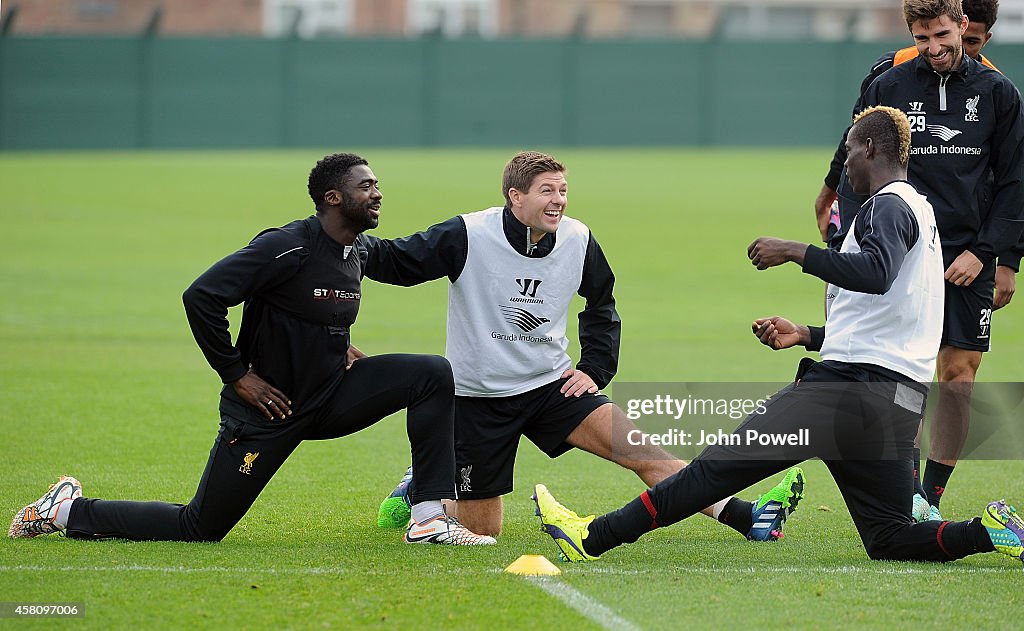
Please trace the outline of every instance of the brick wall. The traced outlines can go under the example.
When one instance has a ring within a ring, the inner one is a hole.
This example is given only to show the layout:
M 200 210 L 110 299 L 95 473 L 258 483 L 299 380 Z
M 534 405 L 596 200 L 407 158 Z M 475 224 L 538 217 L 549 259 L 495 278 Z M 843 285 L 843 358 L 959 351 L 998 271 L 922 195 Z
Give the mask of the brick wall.
M 131 34 L 140 32 L 148 23 L 156 8 L 160 6 L 162 14 L 157 33 L 165 35 L 259 35 L 262 31 L 262 0 L 5 0 L 2 8 L 5 15 L 16 7 L 16 14 L 11 33 L 25 35 L 58 34 Z
M 258 36 L 263 33 L 263 0 L 3 0 L 1 9 L 4 15 L 17 7 L 12 33 L 17 34 L 135 34 L 145 28 L 157 6 L 162 11 L 157 34 L 173 36 L 196 35 L 241 35 Z M 625 0 L 496 0 L 499 36 L 527 36 L 556 37 L 571 34 L 578 24 L 583 26 L 583 36 L 597 38 L 652 35 L 657 36 L 706 37 L 712 32 L 722 13 L 722 0 L 667 0 L 663 3 L 638 4 Z M 407 36 L 407 14 L 410 0 L 351 0 L 351 16 L 348 33 L 355 36 Z M 883 9 L 875 8 L 859 22 L 860 36 L 902 37 L 905 33 L 899 8 L 895 6 Z M 640 18 L 640 12 L 658 7 L 668 7 L 665 22 L 650 24 L 652 17 Z M 773 4 L 806 4 L 815 0 L 774 0 Z M 848 5 L 855 0 L 816 0 L 823 4 Z M 881 0 L 869 0 L 873 8 Z M 581 14 L 586 14 L 586 19 L 579 21 Z

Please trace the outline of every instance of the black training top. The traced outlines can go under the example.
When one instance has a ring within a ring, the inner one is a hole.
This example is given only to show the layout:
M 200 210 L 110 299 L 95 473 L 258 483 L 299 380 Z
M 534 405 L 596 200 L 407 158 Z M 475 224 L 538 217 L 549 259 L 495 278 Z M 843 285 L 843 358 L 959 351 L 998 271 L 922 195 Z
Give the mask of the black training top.
M 328 236 L 315 216 L 259 233 L 249 245 L 214 264 L 184 292 L 183 301 L 192 333 L 211 366 L 217 371 L 225 385 L 222 391 L 222 410 L 255 423 L 267 424 L 265 417 L 240 398 L 231 385 L 250 369 L 292 400 L 293 419 L 314 412 L 339 385 L 345 373 L 346 355 L 349 345 L 349 328 L 357 317 L 361 295 L 362 257 L 358 251 L 361 245 L 343 246 Z M 227 318 L 228 308 L 245 302 L 237 343 L 232 345 Z
M 874 80 L 863 95 L 862 106 L 889 105 L 906 111 L 911 124 L 912 138 L 909 165 L 909 180 L 926 196 L 933 207 L 942 245 L 972 252 L 984 264 L 1011 251 L 1018 242 L 1024 224 L 1021 220 L 1024 207 L 1024 111 L 1018 90 L 1005 76 L 969 57 L 964 57 L 958 69 L 944 76 L 934 72 L 923 57 L 894 67 Z
M 810 245 L 806 248 L 803 271 L 842 288 L 860 293 L 883 294 L 889 290 L 899 273 L 906 256 L 920 238 L 917 220 L 908 204 L 897 193 L 882 193 L 870 197 L 862 207 L 855 221 L 854 237 L 860 247 L 860 252 L 842 252 L 832 249 L 823 249 Z
M 916 59 L 919 55 L 915 45 L 896 51 L 889 51 L 875 60 L 860 86 L 858 100 L 854 107 L 851 118 L 861 111 L 863 107 L 861 100 L 872 82 L 890 69 L 903 63 Z M 846 129 L 830 164 L 830 169 L 824 181 L 834 192 L 839 190 L 841 175 L 847 155 L 845 144 L 849 128 Z M 994 64 L 982 54 L 977 58 L 983 65 L 994 70 L 998 70 Z M 865 200 L 866 196 L 860 196 L 860 204 Z
M 830 169 L 825 179 L 825 184 L 838 193 L 840 216 L 840 229 L 830 242 L 830 246 L 838 248 L 860 206 L 867 198 L 854 192 L 850 186 L 844 167 L 846 156 L 845 142 L 849 131 L 849 126 L 844 133 L 830 165 Z M 920 63 L 940 81 L 940 76 L 920 60 L 916 47 L 910 47 L 897 51 L 890 51 L 875 61 L 860 87 L 859 96 L 853 111 L 854 115 L 866 108 L 865 96 L 872 84 L 894 67 Z M 923 101 L 918 101 L 920 107 L 914 111 L 915 100 L 902 104 L 896 102 L 891 104 L 913 116 L 913 132 L 940 132 L 948 136 L 954 134 L 947 142 L 954 140 L 956 130 L 948 131 L 934 127 L 930 129 Z M 984 181 L 975 187 L 978 212 L 983 224 L 988 215 L 993 201 L 994 178 L 991 165 L 984 177 Z M 1024 239 L 1012 247 L 997 252 L 998 263 L 1018 270 L 1021 257 L 1024 253 Z M 954 235 L 949 239 L 940 233 L 943 243 L 962 250 L 966 242 L 963 237 Z M 999 73 L 998 69 L 984 55 L 980 55 L 979 65 Z M 965 64 L 961 64 L 960 70 L 952 74 L 964 77 L 969 75 Z M 941 233 L 950 232 L 951 228 L 945 228 L 935 209 Z M 968 107 L 965 119 L 969 117 L 970 111 Z M 964 123 L 981 121 L 965 121 Z

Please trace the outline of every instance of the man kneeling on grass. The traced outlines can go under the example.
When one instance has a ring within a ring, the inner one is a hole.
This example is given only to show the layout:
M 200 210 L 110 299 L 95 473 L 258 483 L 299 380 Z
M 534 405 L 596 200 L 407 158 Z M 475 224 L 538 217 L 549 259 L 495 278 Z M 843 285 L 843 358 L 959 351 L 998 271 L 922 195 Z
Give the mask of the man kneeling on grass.
M 456 460 L 459 476 L 458 496 L 449 503 L 449 512 L 474 532 L 496 537 L 502 529 L 503 498 L 513 490 L 513 470 L 520 437 L 526 437 L 553 459 L 576 447 L 634 472 L 648 486 L 656 484 L 687 465 L 655 444 L 629 444 L 625 437 L 637 429 L 618 406 L 598 390 L 608 385 L 617 370 L 621 325 L 613 296 L 614 274 L 596 238 L 584 223 L 567 215 L 568 189 L 565 166 L 552 156 L 534 151 L 518 152 L 504 167 L 501 186 L 506 206 L 460 215 L 403 239 L 385 240 L 368 237 L 366 277 L 405 287 L 445 277 L 450 281 L 446 357 L 451 363 L 455 381 Z M 794 467 L 776 487 L 754 502 L 727 496 L 708 502 L 703 512 L 753 541 L 774 541 L 781 537 L 784 524 L 803 496 L 802 469 Z M 410 490 L 418 486 L 418 469 L 411 467 L 378 511 L 378 526 L 407 528 L 410 521 Z M 580 359 L 574 368 L 568 352 L 569 308 L 575 294 L 587 299 L 579 318 Z
M 772 397 L 762 411 L 749 416 L 735 432 L 792 433 L 809 426 L 825 438 L 806 446 L 782 448 L 753 445 L 718 445 L 705 449 L 691 464 L 620 509 L 600 517 L 582 518 L 557 502 L 542 484 L 535 487 L 535 499 L 542 526 L 569 561 L 588 561 L 621 544 L 634 542 L 653 528 L 671 525 L 693 514 L 715 499 L 735 493 L 755 482 L 806 459 L 820 456 L 829 468 L 845 500 L 870 558 L 945 562 L 976 553 L 996 551 L 1024 561 L 1024 520 L 1004 500 L 989 502 L 982 517 L 963 522 L 933 521 L 914 523 L 911 514 L 913 444 L 939 348 L 944 300 L 943 263 L 931 204 L 906 181 L 911 132 L 907 117 L 897 109 L 882 106 L 867 109 L 855 119 L 846 141 L 848 177 L 855 191 L 871 195 L 860 210 L 840 250 L 822 250 L 805 244 L 761 237 L 748 248 L 748 257 L 761 270 L 791 261 L 829 283 L 830 306 L 825 328 L 799 326 L 779 317 L 755 320 L 752 329 L 761 342 L 776 350 L 799 345 L 821 352 L 822 361 L 802 370 L 797 381 Z
M 135 540 L 219 541 L 235 526 L 284 462 L 303 440 L 324 440 L 353 434 L 406 407 L 407 429 L 419 482 L 412 496 L 413 521 L 404 535 L 407 542 L 458 545 L 495 544 L 494 537 L 475 534 L 446 513 L 440 501 L 455 493 L 454 384 L 450 364 L 440 356 L 395 354 L 367 357 L 350 344 L 349 330 L 359 310 L 365 253 L 365 231 L 378 225 L 382 194 L 366 160 L 352 154 L 332 154 L 319 161 L 309 174 L 308 189 L 316 214 L 260 233 L 244 248 L 216 263 L 185 291 L 183 298 L 191 329 L 206 358 L 225 384 L 221 394 L 220 428 L 194 498 L 186 505 L 157 502 L 111 501 L 83 498 L 80 482 L 65 475 L 36 502 L 20 510 L 8 530 L 11 537 L 29 537 L 56 532 L 83 539 L 114 537 Z M 237 343 L 232 344 L 227 321 L 228 308 L 245 302 Z

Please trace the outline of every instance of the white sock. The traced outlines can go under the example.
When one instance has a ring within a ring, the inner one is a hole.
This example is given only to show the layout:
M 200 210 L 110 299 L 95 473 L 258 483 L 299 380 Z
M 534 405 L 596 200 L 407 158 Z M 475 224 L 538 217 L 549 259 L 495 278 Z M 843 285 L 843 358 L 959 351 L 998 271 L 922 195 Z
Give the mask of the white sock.
M 443 514 L 443 508 L 440 500 L 430 500 L 414 504 L 411 508 L 412 512 L 412 519 L 417 523 L 421 524 Z
M 59 503 L 53 523 L 62 530 L 66 528 L 69 515 L 74 499 L 65 499 Z
M 716 520 L 732 498 L 731 497 L 722 500 L 714 504 L 712 508 L 712 515 Z

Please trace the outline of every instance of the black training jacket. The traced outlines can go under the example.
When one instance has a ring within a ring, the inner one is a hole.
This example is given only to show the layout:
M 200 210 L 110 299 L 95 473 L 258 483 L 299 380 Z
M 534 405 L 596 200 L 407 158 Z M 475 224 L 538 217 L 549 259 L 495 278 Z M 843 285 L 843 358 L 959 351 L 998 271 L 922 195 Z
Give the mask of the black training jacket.
M 361 296 L 362 257 L 357 246 L 340 245 L 325 233 L 315 215 L 258 234 L 248 246 L 222 259 L 196 279 L 183 295 L 186 314 L 195 339 L 210 364 L 226 384 L 222 391 L 222 411 L 258 424 L 267 423 L 265 417 L 242 400 L 230 384 L 243 376 L 249 368 L 292 400 L 293 419 L 315 411 L 334 392 L 344 376 L 350 328 L 357 317 Z M 228 308 L 245 302 L 237 343 L 232 344 L 227 318 Z
M 926 196 L 933 207 L 943 246 L 969 250 L 984 263 L 1012 250 L 1019 241 L 1024 224 L 1024 113 L 1019 92 L 1005 76 L 969 57 L 964 57 L 957 71 L 942 76 L 932 70 L 924 58 L 920 57 L 894 67 L 874 80 L 863 95 L 861 106 L 888 105 L 905 111 L 911 123 L 912 137 L 908 179 Z
M 916 47 L 910 47 L 895 51 L 890 51 L 883 54 L 873 63 L 869 72 L 862 81 L 858 94 L 858 99 L 853 110 L 853 116 L 863 109 L 862 99 L 863 95 L 874 80 L 895 66 L 912 60 L 918 57 Z M 824 181 L 834 192 L 839 190 L 840 180 L 847 154 L 845 147 L 845 143 L 849 127 L 842 137 L 831 162 L 829 171 Z M 998 70 L 992 62 L 982 54 L 979 60 L 984 66 Z M 860 203 L 866 202 L 867 196 L 861 196 Z
M 845 175 L 844 165 L 847 154 L 845 144 L 849 128 L 846 128 L 831 162 L 829 171 L 825 178 L 825 184 L 838 193 L 840 200 L 841 228 L 834 242 L 840 243 L 861 204 L 868 198 L 853 192 Z M 875 80 L 894 67 L 907 63 L 915 62 L 919 58 L 916 47 L 909 47 L 898 51 L 890 51 L 877 58 L 861 84 L 858 99 L 853 110 L 854 116 L 865 108 L 864 95 Z M 998 253 L 998 264 L 1010 267 L 1016 272 L 1019 268 L 1019 263 L 1024 250 L 1024 236 L 1022 241 L 1008 251 Z M 990 170 L 985 185 L 978 187 L 979 203 L 978 207 L 983 215 L 987 215 L 992 199 L 992 186 L 994 179 Z M 982 54 L 979 60 L 982 65 L 998 72 L 998 68 Z M 910 104 L 899 108 L 908 112 Z

